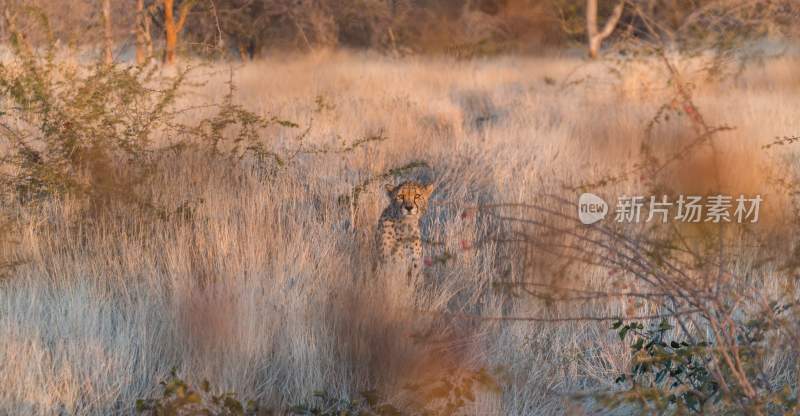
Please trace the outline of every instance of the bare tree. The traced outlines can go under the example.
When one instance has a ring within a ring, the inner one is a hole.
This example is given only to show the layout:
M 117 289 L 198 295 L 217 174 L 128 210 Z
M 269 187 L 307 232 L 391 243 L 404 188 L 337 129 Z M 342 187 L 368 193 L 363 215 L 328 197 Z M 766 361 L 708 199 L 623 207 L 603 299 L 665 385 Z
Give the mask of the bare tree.
M 175 17 L 174 0 L 163 0 L 164 12 L 165 42 L 164 62 L 169 65 L 174 64 L 176 56 L 177 45 L 179 36 L 185 25 L 188 14 L 197 1 L 195 0 L 185 0 L 178 6 L 177 15 L 177 21 Z
M 113 29 L 111 17 L 111 0 L 101 0 L 102 16 L 102 21 L 104 29 L 104 56 L 103 60 L 104 64 L 109 66 L 113 64 Z
M 597 16 L 598 12 L 598 4 L 597 0 L 587 0 L 586 9 L 586 26 L 587 38 L 589 46 L 589 56 L 594 59 L 598 57 L 600 47 L 603 41 L 610 36 L 613 32 L 622 15 L 625 3 L 625 0 L 621 0 L 615 5 L 613 10 L 602 30 L 598 32 Z
M 136 0 L 136 23 L 134 32 L 136 40 L 136 62 L 139 66 L 143 64 L 152 57 L 152 41 L 150 35 L 150 15 L 145 9 L 145 0 Z

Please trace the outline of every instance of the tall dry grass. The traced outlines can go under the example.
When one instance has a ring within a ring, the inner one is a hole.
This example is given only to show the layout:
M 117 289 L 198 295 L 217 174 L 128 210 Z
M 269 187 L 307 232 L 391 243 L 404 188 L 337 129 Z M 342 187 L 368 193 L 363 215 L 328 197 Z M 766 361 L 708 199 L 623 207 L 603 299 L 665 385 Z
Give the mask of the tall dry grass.
M 544 191 L 578 197 L 564 187 L 596 181 L 636 164 L 645 127 L 669 93 L 654 70 L 630 69 L 616 76 L 600 64 L 588 65 L 575 60 L 506 58 L 469 62 L 319 54 L 284 62 L 267 61 L 248 64 L 235 71 L 236 101 L 259 114 L 292 120 L 310 129 L 305 140 L 317 146 L 335 145 L 382 132 L 389 140 L 340 154 L 302 155 L 267 180 L 252 162 L 223 160 L 189 147 L 158 163 L 157 173 L 142 185 L 162 206 L 191 208 L 185 218 L 158 219 L 136 210 L 86 217 L 80 202 L 67 199 L 15 212 L 15 241 L 4 246 L 4 253 L 24 261 L 0 286 L 0 414 L 130 414 L 136 399 L 149 396 L 174 365 L 190 380 L 209 379 L 216 385 L 279 408 L 308 398 L 314 390 L 324 389 L 342 396 L 377 387 L 402 401 L 404 383 L 438 377 L 454 369 L 503 368 L 503 394 L 485 391 L 467 414 L 561 414 L 591 409 L 591 399 L 575 405 L 572 395 L 613 387 L 614 377 L 628 365 L 629 353 L 604 321 L 533 322 L 472 319 L 508 316 L 562 318 L 587 315 L 614 316 L 631 307 L 623 298 L 567 306 L 510 296 L 492 283 L 527 272 L 511 268 L 508 276 L 501 276 L 505 260 L 514 253 L 492 242 L 471 247 L 495 225 L 469 214 L 468 208 L 481 204 L 530 202 Z M 775 137 L 800 133 L 800 73 L 797 59 L 786 58 L 753 67 L 738 79 L 699 87 L 695 99 L 708 120 L 737 127 L 719 135 L 723 193 L 761 193 L 765 199 L 761 220 L 765 228 L 780 226 L 791 216 L 788 199 L 769 178 L 796 173 L 796 151 L 790 147 L 767 151 L 760 148 Z M 428 164 L 406 175 L 437 184 L 424 227 L 430 264 L 424 286 L 408 287 L 398 279 L 380 280 L 372 273 L 373 225 L 386 202 L 379 183 L 370 183 L 353 211 L 344 197 L 366 179 L 416 160 Z M 661 178 L 685 193 L 708 191 L 708 156 L 698 151 Z M 685 120 L 675 119 L 656 125 L 654 149 L 665 154 L 678 149 L 690 134 Z M 227 71 L 211 68 L 211 79 L 182 98 L 187 103 L 214 101 L 226 91 Z M 264 133 L 277 148 L 292 148 L 298 131 L 275 126 Z M 643 178 L 634 178 L 599 190 L 605 195 L 644 192 Z M 603 289 L 608 284 L 603 272 L 587 267 L 574 284 Z M 794 357 L 774 356 L 773 376 L 778 383 L 792 374 Z M 779 279 L 765 274 L 746 283 L 761 291 L 780 291 Z M 190 117 L 204 117 L 202 108 Z

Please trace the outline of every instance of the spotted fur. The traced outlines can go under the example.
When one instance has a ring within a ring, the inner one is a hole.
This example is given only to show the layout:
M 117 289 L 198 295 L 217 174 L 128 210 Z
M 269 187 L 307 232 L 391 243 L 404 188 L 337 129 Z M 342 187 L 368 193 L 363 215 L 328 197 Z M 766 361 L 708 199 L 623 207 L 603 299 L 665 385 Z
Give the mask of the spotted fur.
M 420 221 L 427 208 L 429 199 L 434 189 L 433 185 L 424 185 L 409 180 L 397 186 L 386 185 L 386 191 L 390 201 L 389 206 L 383 211 L 378 224 L 377 230 L 380 264 L 385 269 L 398 270 L 411 281 L 415 281 L 421 275 L 422 261 L 422 249 L 420 225 Z

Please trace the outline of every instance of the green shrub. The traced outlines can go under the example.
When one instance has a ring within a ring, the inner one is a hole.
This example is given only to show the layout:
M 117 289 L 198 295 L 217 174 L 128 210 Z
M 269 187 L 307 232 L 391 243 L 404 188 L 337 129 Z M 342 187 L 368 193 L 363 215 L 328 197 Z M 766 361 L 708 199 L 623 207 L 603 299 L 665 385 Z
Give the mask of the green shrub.
M 289 410 L 290 414 L 306 416 L 400 416 L 404 414 L 394 406 L 388 403 L 378 392 L 373 390 L 360 393 L 360 398 L 351 400 L 347 399 L 341 399 L 331 396 L 328 392 L 322 391 L 314 392 L 312 403 L 305 403 L 292 406 Z
M 272 410 L 260 408 L 258 402 L 250 400 L 244 403 L 238 399 L 235 393 L 224 393 L 214 394 L 212 387 L 208 381 L 204 379 L 199 388 L 192 387 L 177 375 L 177 370 L 173 368 L 170 377 L 159 384 L 163 387 L 161 396 L 157 398 L 138 400 L 136 404 L 136 410 L 138 414 L 153 416 L 195 415 L 232 416 L 264 416 L 273 414 Z
M 629 338 L 633 338 L 630 348 L 632 356 L 632 366 L 630 372 L 621 375 L 616 379 L 616 383 L 630 385 L 625 394 L 616 394 L 606 399 L 606 405 L 613 408 L 629 402 L 664 410 L 672 406 L 685 411 L 702 412 L 706 403 L 719 401 L 720 387 L 709 370 L 711 348 L 707 342 L 668 341 L 667 336 L 672 327 L 665 318 L 657 326 L 646 328 L 644 323 L 638 322 L 623 323 L 621 320 L 614 323 L 612 327 L 623 341 Z
M 406 405 L 402 407 L 396 405 L 377 390 L 361 391 L 356 399 L 338 398 L 324 390 L 315 392 L 310 400 L 292 406 L 279 414 L 287 414 L 307 416 L 443 416 L 460 414 L 469 402 L 474 402 L 479 388 L 499 393 L 500 388 L 495 379 L 488 371 L 487 370 L 452 372 L 438 378 L 426 379 L 405 386 L 403 390 L 408 399 Z M 235 392 L 215 393 L 207 380 L 202 381 L 199 388 L 193 387 L 178 376 L 177 370 L 173 368 L 168 379 L 161 382 L 162 390 L 160 397 L 136 400 L 136 413 L 149 416 L 193 415 L 226 416 L 255 416 L 276 414 L 270 409 L 264 408 L 255 400 L 241 401 Z
M 274 117 L 262 117 L 233 102 L 234 85 L 229 82 L 229 91 L 221 102 L 181 106 L 179 99 L 185 87 L 191 85 L 188 79 L 193 68 L 178 69 L 173 77 L 160 75 L 157 66 L 131 66 L 73 62 L 57 55 L 61 52 L 52 41 L 43 49 L 33 48 L 16 28 L 14 17 L 8 13 L 6 22 L 10 35 L 10 58 L 0 63 L 0 95 L 3 99 L 0 115 L 0 139 L 9 149 L 0 160 L 0 185 L 7 196 L 25 204 L 53 197 L 71 196 L 88 200 L 91 207 L 105 207 L 118 202 L 135 205 L 168 216 L 164 208 L 155 206 L 145 192 L 137 192 L 153 175 L 157 160 L 173 155 L 172 151 L 192 146 L 222 157 L 250 155 L 266 164 L 282 165 L 287 159 L 265 145 L 260 134 L 264 128 L 275 124 L 290 128 L 298 127 L 294 123 Z M 193 111 L 209 108 L 217 111 L 187 125 Z M 43 32 L 48 32 L 49 25 L 45 14 L 33 9 L 20 9 L 38 15 Z

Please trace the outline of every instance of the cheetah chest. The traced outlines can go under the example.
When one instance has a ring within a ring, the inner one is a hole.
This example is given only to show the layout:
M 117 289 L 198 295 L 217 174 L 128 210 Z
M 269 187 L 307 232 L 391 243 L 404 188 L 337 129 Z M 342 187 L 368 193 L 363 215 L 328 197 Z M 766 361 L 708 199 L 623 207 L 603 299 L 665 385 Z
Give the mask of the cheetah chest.
M 421 236 L 419 226 L 416 222 L 408 221 L 402 221 L 386 218 L 381 223 L 380 232 L 381 256 L 384 262 L 418 263 L 422 255 Z

